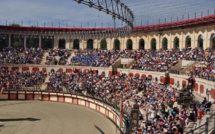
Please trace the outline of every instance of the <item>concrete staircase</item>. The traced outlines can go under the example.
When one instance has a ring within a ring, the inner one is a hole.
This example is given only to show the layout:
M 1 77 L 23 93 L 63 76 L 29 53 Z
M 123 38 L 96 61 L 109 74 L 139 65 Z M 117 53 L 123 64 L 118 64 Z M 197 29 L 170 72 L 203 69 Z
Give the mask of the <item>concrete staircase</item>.
M 190 70 L 193 66 L 199 65 L 199 62 L 192 62 L 185 67 L 183 67 L 184 69 L 180 71 L 180 74 L 182 74 L 186 75 Z
M 42 59 L 40 65 L 45 65 L 46 59 L 47 55 L 48 57 L 48 52 L 47 50 L 44 54 Z
M 68 57 L 67 62 L 67 63 L 71 63 L 71 58 L 75 55 L 74 51 L 71 51 L 71 55 Z
M 50 81 L 49 80 L 50 76 L 48 74 L 47 77 L 46 76 L 45 81 L 40 87 L 41 90 L 46 90 L 47 86 L 47 85 Z
M 212 117 L 212 116 L 214 113 L 215 109 L 215 105 L 213 104 L 211 107 L 211 111 L 205 114 L 202 119 L 201 118 L 200 125 L 198 125 L 203 127 L 201 127 L 197 130 L 195 130 L 193 134 L 201 134 L 205 133 L 205 125 L 203 125 L 207 122 L 208 122 L 209 134 L 215 134 L 211 132 L 215 129 L 214 128 L 215 116 Z M 186 126 L 184 132 L 187 133 L 192 129 L 194 129 L 198 127 L 196 122 L 191 122 L 187 125 L 189 126 Z M 203 101 L 203 97 L 200 96 L 196 94 L 194 94 L 195 98 L 196 101 L 201 102 Z M 208 121 L 207 119 L 208 117 Z

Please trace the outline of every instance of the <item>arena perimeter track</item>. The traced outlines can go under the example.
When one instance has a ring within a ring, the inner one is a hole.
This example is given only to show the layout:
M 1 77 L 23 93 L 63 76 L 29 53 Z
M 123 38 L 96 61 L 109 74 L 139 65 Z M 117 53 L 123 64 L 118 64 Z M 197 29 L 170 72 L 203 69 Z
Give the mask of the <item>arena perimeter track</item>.
M 70 104 L 62 103 L 51 102 L 31 101 L 0 101 L 0 134 L 115 134 L 120 132 L 116 132 L 116 128 L 111 122 L 111 121 L 104 116 L 92 110 L 83 107 Z

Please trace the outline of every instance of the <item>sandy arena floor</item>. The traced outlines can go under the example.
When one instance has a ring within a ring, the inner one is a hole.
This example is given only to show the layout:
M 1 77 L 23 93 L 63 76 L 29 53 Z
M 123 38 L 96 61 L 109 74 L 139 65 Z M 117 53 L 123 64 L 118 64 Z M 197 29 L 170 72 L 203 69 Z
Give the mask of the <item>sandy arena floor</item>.
M 92 110 L 82 107 L 70 104 L 50 102 L 30 101 L 0 101 L 0 134 L 105 134 L 119 134 L 119 132 L 116 132 L 116 127 L 104 116 Z M 95 124 L 98 128 L 94 127 Z

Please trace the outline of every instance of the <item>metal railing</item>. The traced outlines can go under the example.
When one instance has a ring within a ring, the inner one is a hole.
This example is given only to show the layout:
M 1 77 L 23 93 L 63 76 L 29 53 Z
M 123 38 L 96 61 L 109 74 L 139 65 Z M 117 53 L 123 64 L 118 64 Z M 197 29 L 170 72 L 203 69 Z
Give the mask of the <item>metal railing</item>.
M 204 134 L 202 133 L 207 134 L 209 134 L 210 131 L 214 130 L 215 126 L 215 114 L 214 112 L 211 116 L 207 117 L 205 123 L 201 125 L 196 127 L 195 129 L 192 129 L 188 132 L 185 134 Z M 198 124 L 198 120 L 196 124 L 197 126 Z

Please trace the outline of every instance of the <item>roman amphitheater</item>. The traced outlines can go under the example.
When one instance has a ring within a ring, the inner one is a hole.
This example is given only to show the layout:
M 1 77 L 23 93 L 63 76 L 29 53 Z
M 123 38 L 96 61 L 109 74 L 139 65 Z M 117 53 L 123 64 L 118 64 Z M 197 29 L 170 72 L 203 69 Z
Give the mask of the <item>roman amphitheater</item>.
M 131 33 L 120 36 L 121 30 L 115 31 L 115 28 L 69 28 L 8 25 L 0 25 L 0 85 L 1 91 L 0 100 L 0 133 L 5 134 L 38 134 L 42 133 L 47 134 L 98 134 L 103 133 L 107 134 L 122 133 L 129 134 L 162 133 L 209 133 L 214 134 L 215 114 L 214 115 L 215 89 L 215 14 L 184 20 L 156 24 L 152 24 L 132 27 Z

